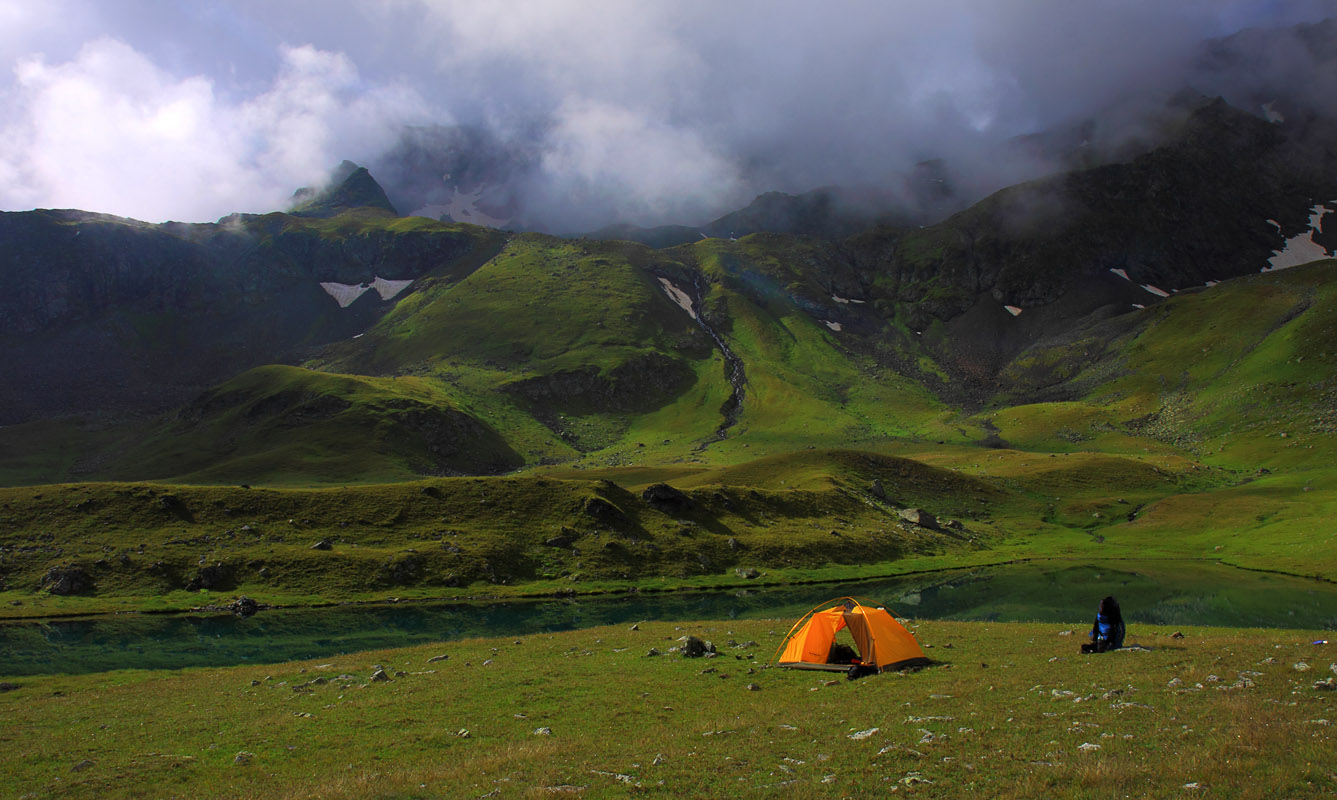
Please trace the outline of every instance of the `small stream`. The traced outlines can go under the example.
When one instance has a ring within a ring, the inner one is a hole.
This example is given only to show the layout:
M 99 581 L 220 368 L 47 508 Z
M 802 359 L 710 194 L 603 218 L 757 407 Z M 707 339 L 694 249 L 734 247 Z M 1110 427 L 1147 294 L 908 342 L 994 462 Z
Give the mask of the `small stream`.
M 614 598 L 468 603 L 413 603 L 263 611 L 248 619 L 226 614 L 120 615 L 65 621 L 0 623 L 0 676 L 99 672 L 127 668 L 158 669 L 279 662 L 474 637 L 512 637 L 632 622 L 772 618 L 781 631 L 814 606 L 836 596 L 855 595 L 886 603 L 898 616 L 922 619 L 1045 621 L 1083 629 L 1101 597 L 1110 593 L 1119 599 L 1134 642 L 1138 624 L 1316 629 L 1337 630 L 1337 585 L 1198 562 L 1121 562 L 1081 563 L 1053 561 L 914 575 L 867 582 L 782 587 L 726 592 L 635 593 Z
M 698 276 L 693 285 L 696 294 L 695 301 L 698 312 L 694 315 L 697 322 L 716 344 L 725 360 L 726 377 L 731 387 L 731 393 L 719 410 L 724 419 L 716 429 L 714 440 L 707 440 L 697 447 L 698 451 L 703 450 L 713 442 L 727 438 L 729 429 L 736 424 L 741 414 L 746 385 L 746 375 L 744 362 L 728 345 L 724 338 L 705 320 L 705 294 Z

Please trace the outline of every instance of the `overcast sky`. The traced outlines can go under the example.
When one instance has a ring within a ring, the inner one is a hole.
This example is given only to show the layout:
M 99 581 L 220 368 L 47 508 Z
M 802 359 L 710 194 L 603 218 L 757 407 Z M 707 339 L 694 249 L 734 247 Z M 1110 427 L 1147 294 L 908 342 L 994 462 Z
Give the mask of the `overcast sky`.
M 769 188 L 796 192 L 827 183 L 871 180 L 927 157 L 1036 130 L 1089 111 L 1180 70 L 1196 42 L 1249 27 L 1287 25 L 1337 15 L 1337 0 L 956 0 L 920 1 L 662 0 L 439 0 L 0 0 L 0 210 L 70 206 L 151 220 L 210 221 L 231 212 L 281 209 L 297 186 L 316 183 L 343 158 L 366 163 L 386 149 L 404 124 L 468 122 L 487 125 L 501 134 L 542 123 L 541 168 L 553 196 L 598 196 L 637 221 L 726 210 Z

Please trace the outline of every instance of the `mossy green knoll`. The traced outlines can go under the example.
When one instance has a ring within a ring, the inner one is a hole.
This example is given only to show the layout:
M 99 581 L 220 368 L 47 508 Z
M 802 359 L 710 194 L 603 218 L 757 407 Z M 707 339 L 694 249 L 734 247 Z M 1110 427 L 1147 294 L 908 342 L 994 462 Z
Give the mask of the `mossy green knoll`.
M 267 603 L 304 604 L 397 596 L 449 596 L 527 586 L 531 592 L 595 591 L 612 581 L 695 580 L 743 569 L 780 570 L 784 575 L 819 578 L 804 571 L 853 564 L 869 567 L 906 558 L 978 553 L 998 532 L 975 521 L 993 513 L 1008 499 L 986 482 L 875 454 L 834 452 L 804 454 L 785 474 L 807 473 L 800 485 L 788 486 L 774 474 L 778 459 L 749 472 L 736 468 L 682 482 L 678 494 L 651 498 L 607 480 L 579 480 L 542 477 L 462 478 L 320 489 L 142 484 L 79 484 L 0 489 L 0 570 L 10 615 L 58 614 L 128 607 L 187 608 L 240 592 Z M 896 509 L 912 498 L 941 516 L 958 515 L 967 521 L 955 530 L 903 523 Z M 65 573 L 76 578 L 60 597 L 50 592 Z M 753 475 L 771 473 L 770 485 Z

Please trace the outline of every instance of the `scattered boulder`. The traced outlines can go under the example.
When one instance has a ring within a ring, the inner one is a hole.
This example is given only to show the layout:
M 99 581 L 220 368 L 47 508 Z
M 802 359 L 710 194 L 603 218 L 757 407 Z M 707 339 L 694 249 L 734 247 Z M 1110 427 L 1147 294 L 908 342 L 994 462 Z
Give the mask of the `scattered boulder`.
M 231 569 L 220 562 L 213 565 L 201 567 L 198 572 L 196 577 L 187 588 L 202 589 L 210 590 L 231 588 L 232 584 Z
M 761 573 L 754 568 L 740 568 L 735 570 L 738 575 L 746 579 L 754 579 L 760 577 Z
M 158 501 L 160 508 L 172 515 L 184 521 L 193 522 L 193 517 L 191 513 L 184 503 L 180 498 L 172 494 L 165 494 L 158 497 Z
M 744 547 L 736 538 L 730 537 L 727 541 L 727 545 L 731 551 L 738 551 L 744 549 Z
M 707 653 L 714 654 L 716 651 L 715 645 L 709 641 L 703 640 L 695 636 L 688 636 L 678 652 L 684 657 L 693 658 L 705 656 Z
M 234 765 L 245 765 L 249 764 L 254 760 L 255 756 L 253 753 L 245 751 L 239 751 L 234 757 Z
M 652 647 L 647 653 L 647 657 L 651 657 L 658 656 L 662 654 L 657 648 Z
M 48 570 L 41 583 L 50 594 L 63 596 L 80 594 L 91 591 L 93 587 L 93 580 L 82 567 L 53 567 Z
M 745 688 L 749 691 L 758 691 L 762 688 L 758 684 L 754 683 L 748 683 Z
M 322 539 L 311 545 L 309 549 L 327 551 L 332 549 L 333 545 L 328 539 Z
M 370 679 L 373 682 L 388 682 L 390 679 L 382 667 L 377 666 L 371 674 Z
M 94 766 L 94 762 L 88 759 L 84 759 L 73 765 L 72 770 L 76 772 L 84 770 Z
M 642 493 L 642 499 L 650 505 L 662 511 L 670 513 L 677 513 L 689 509 L 692 504 L 690 498 L 682 492 L 665 483 L 657 483 L 646 488 Z
M 18 684 L 7 682 L 0 682 L 0 693 L 11 691 L 15 690 L 19 688 Z
M 936 518 L 930 513 L 921 509 L 915 508 L 900 509 L 898 513 L 902 520 L 926 528 L 933 530 L 941 530 L 940 526 Z
M 389 559 L 381 564 L 378 571 L 377 579 L 380 584 L 388 586 L 410 585 L 417 582 L 425 572 L 425 566 L 421 558 L 413 554 L 400 554 Z
M 248 617 L 254 615 L 260 608 L 260 604 L 256 601 L 243 595 L 236 598 L 232 603 L 227 606 L 228 610 L 237 615 L 243 617 Z
M 1337 678 L 1330 677 L 1316 681 L 1313 685 L 1313 689 L 1331 691 L 1337 690 Z
M 569 548 L 574 544 L 577 538 L 574 533 L 564 532 L 562 534 L 545 539 L 543 543 L 546 546 L 558 548 Z
M 583 504 L 582 511 L 589 516 L 607 522 L 621 521 L 626 517 L 619 508 L 603 498 L 595 496 L 587 499 Z
M 882 483 L 878 479 L 874 479 L 869 486 L 869 493 L 874 497 L 880 500 L 886 501 L 888 498 Z
M 548 736 L 552 734 L 552 731 L 550 727 L 544 726 L 534 730 L 533 735 L 540 736 Z
M 450 657 L 446 654 L 436 656 L 432 657 L 427 660 L 427 663 L 435 663 L 446 660 Z

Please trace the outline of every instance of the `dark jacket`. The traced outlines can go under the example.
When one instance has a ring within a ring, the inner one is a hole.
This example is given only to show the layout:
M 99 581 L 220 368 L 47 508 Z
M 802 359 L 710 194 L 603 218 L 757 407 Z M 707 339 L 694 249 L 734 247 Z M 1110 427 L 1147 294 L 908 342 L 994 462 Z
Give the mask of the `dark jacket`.
M 1122 646 L 1125 634 L 1125 625 L 1117 610 L 1110 614 L 1098 613 L 1095 620 L 1090 636 L 1093 641 L 1107 641 L 1111 648 L 1118 648 Z

